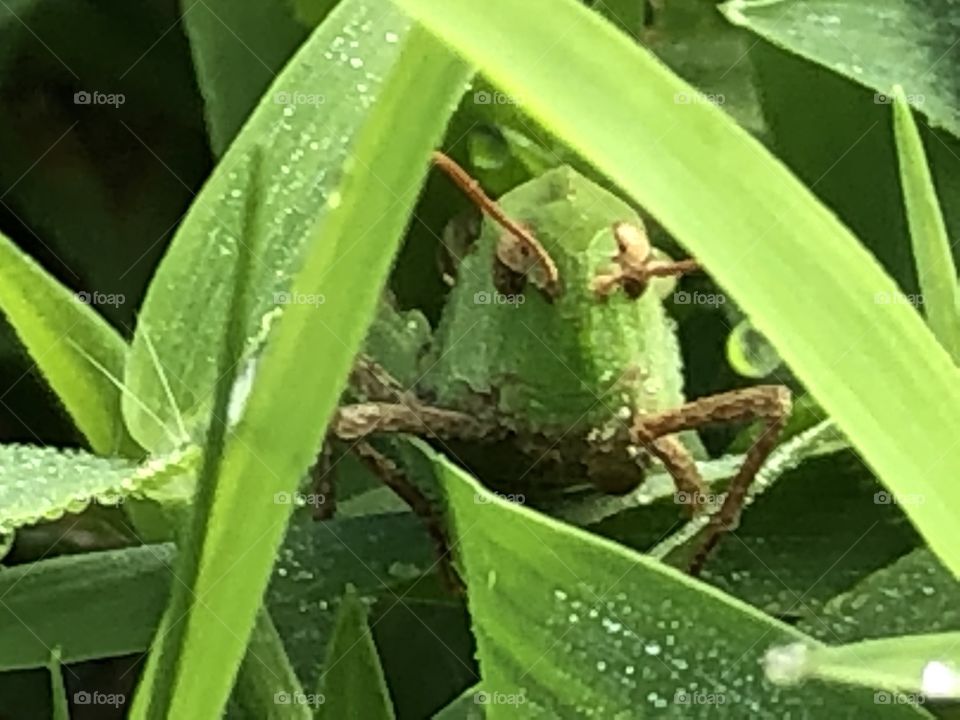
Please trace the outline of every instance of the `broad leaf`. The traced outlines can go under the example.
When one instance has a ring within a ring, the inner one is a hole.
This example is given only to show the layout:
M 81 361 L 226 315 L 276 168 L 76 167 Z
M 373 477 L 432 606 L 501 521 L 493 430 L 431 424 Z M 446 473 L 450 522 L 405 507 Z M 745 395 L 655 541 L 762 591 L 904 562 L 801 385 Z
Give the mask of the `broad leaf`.
M 339 517 L 333 521 L 317 522 L 312 517 L 310 508 L 300 508 L 292 517 L 267 594 L 268 605 L 299 677 L 311 682 L 323 672 L 325 665 L 322 649 L 329 642 L 345 585 L 353 585 L 362 599 L 370 603 L 381 594 L 391 602 L 402 596 L 401 586 L 435 568 L 436 562 L 433 551 L 419 519 L 410 512 L 373 515 L 357 518 Z
M 898 87 L 894 93 L 894 114 L 900 170 L 908 219 L 923 299 L 924 312 L 932 330 L 956 362 L 960 363 L 960 290 L 958 284 L 957 271 L 951 251 L 952 245 L 940 206 L 918 128 L 902 89 Z
M 170 565 L 174 553 L 172 545 L 150 545 L 128 549 L 59 557 L 4 570 L 0 575 L 0 632 L 4 640 L 0 647 L 0 670 L 45 666 L 49 659 L 50 647 L 60 647 L 62 662 L 68 663 L 138 652 L 148 646 L 163 608 L 170 580 Z
M 765 39 L 824 66 L 876 91 L 875 102 L 884 104 L 892 102 L 891 88 L 896 83 L 902 84 L 911 103 L 929 117 L 933 124 L 947 128 L 955 135 L 960 135 L 960 99 L 953 83 L 957 63 L 951 54 L 955 37 L 942 29 L 960 23 L 958 9 L 950 2 L 916 2 L 908 0 L 876 0 L 866 3 L 855 0 L 733 0 L 720 7 L 731 22 L 750 29 Z
M 34 361 L 93 450 L 104 455 L 120 450 L 135 454 L 139 450 L 126 434 L 120 415 L 120 393 L 97 363 L 117 377 L 122 375 L 127 347 L 123 338 L 90 306 L 90 293 L 72 293 L 0 233 L 0 307 Z
M 456 529 L 456 546 L 464 569 L 483 680 L 487 718 L 530 717 L 579 718 L 588 710 L 601 717 L 626 718 L 649 714 L 661 717 L 743 717 L 745 712 L 758 717 L 915 717 L 914 709 L 901 707 L 878 708 L 867 691 L 831 686 L 779 688 L 766 679 L 759 665 L 767 647 L 802 640 L 816 646 L 817 642 L 747 606 L 656 561 L 498 498 L 443 458 L 436 458 Z

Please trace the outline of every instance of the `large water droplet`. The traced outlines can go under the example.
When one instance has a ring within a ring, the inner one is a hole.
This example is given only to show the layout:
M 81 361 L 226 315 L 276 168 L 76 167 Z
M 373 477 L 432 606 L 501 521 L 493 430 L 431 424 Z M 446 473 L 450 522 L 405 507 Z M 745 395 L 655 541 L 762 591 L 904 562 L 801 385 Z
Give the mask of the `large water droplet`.
M 777 684 L 786 685 L 794 684 L 800 681 L 807 671 L 808 665 L 809 648 L 803 643 L 794 643 L 784 646 L 776 646 L 768 650 L 763 661 L 765 671 L 769 680 Z
M 960 676 L 951 666 L 939 661 L 931 661 L 923 668 L 921 690 L 926 695 L 933 697 L 947 698 L 960 696 Z

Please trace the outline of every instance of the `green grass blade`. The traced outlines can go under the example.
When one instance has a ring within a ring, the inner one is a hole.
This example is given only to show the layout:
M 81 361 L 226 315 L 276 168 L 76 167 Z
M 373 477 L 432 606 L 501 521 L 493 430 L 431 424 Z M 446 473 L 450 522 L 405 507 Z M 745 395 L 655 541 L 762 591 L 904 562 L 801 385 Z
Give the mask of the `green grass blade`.
M 903 304 L 877 305 L 876 295 L 897 293 L 897 286 L 843 224 L 769 152 L 709 102 L 676 104 L 675 97 L 695 91 L 601 18 L 571 0 L 492 0 L 481 5 L 465 0 L 398 0 L 399 4 L 439 34 L 526 108 L 534 117 L 565 140 L 650 212 L 701 261 L 729 295 L 735 299 L 894 494 L 920 494 L 928 501 L 903 508 L 933 548 L 955 572 L 960 573 L 960 550 L 953 533 L 960 519 L 960 486 L 952 479 L 960 475 L 960 373 L 915 310 Z
M 478 697 L 482 699 L 483 689 L 478 685 L 469 688 L 434 715 L 432 720 L 484 720 L 483 704 L 478 701 Z
M 235 692 L 237 700 L 251 718 L 262 720 L 310 720 L 315 716 L 309 704 L 285 702 L 287 698 L 304 696 L 304 690 L 293 669 L 281 638 L 268 613 L 262 611 L 258 616 L 244 660 L 239 671 Z
M 307 35 L 307 28 L 295 20 L 293 7 L 287 2 L 273 2 L 242 4 L 221 0 L 210 0 L 200 3 L 189 0 L 181 0 L 184 26 L 189 39 L 199 87 L 204 98 L 204 105 L 211 146 L 216 156 L 222 156 L 276 73 Z
M 44 377 L 94 451 L 101 454 L 111 454 L 119 450 L 137 457 L 142 453 L 125 432 L 120 412 L 120 393 L 99 370 L 88 362 L 87 355 L 94 358 L 117 376 L 122 376 L 127 348 L 125 341 L 92 307 L 81 301 L 81 297 L 62 285 L 7 238 L 0 233 L 0 308 Z
M 960 698 L 960 632 L 914 635 L 869 640 L 840 646 L 808 648 L 800 644 L 771 649 L 766 659 L 767 676 L 784 685 L 792 685 L 814 679 L 906 693 L 915 704 L 934 698 Z M 878 701 L 883 704 L 890 703 L 889 693 L 881 693 L 876 696 L 888 695 Z
M 951 242 L 937 196 L 921 137 L 910 107 L 901 87 L 894 88 L 894 121 L 902 187 L 922 296 L 924 311 L 931 329 L 956 362 L 960 365 L 960 292 L 958 288 L 957 271 L 951 251 Z
M 65 556 L 18 566 L 0 573 L 0 635 L 4 640 L 0 647 L 0 672 L 22 670 L 50 665 L 50 646 L 60 649 L 59 662 L 75 663 L 142 652 L 148 648 L 162 616 L 165 598 L 173 576 L 169 568 L 175 557 L 172 544 L 159 544 L 119 550 Z M 303 691 L 286 657 L 281 641 L 267 613 L 260 613 L 238 680 L 237 701 L 252 717 L 270 720 L 308 720 L 312 715 L 308 708 L 276 704 L 276 694 Z
M 348 586 L 339 611 L 335 630 L 328 648 L 327 668 L 320 682 L 323 700 L 317 716 L 322 720 L 339 720 L 343 718 L 362 718 L 366 720 L 391 720 L 395 717 L 392 703 L 378 655 L 367 619 L 367 609 L 352 587 Z
M 167 434 L 163 426 L 175 427 L 175 408 L 180 408 L 192 429 L 202 432 L 208 422 L 210 400 L 217 375 L 217 360 L 229 293 L 222 280 L 233 273 L 235 238 L 240 235 L 244 210 L 242 167 L 254 145 L 264 148 L 263 212 L 271 221 L 264 227 L 266 250 L 255 267 L 255 308 L 247 320 L 248 352 L 259 350 L 258 341 L 288 297 L 292 276 L 301 266 L 306 245 L 341 196 L 343 172 L 363 120 L 382 91 L 382 82 L 398 59 L 410 20 L 386 0 L 343 0 L 295 54 L 259 102 L 187 213 L 149 288 L 142 307 L 124 378 L 131 395 L 123 399 L 123 410 L 130 432 L 151 452 L 163 448 Z M 159 367 L 168 379 L 176 403 L 170 402 L 160 380 Z M 150 355 L 143 328 L 149 331 L 159 358 L 159 366 Z M 133 396 L 162 420 L 159 426 Z
M 51 683 L 51 699 L 53 720 L 70 720 L 69 713 L 69 702 L 62 674 L 61 659 L 61 653 L 59 648 L 54 648 L 50 655 L 50 659 L 48 665 Z
M 169 564 L 175 555 L 172 545 L 151 545 L 127 549 L 58 557 L 7 569 L 0 573 L 0 629 L 0 671 L 44 667 L 49 661 L 49 648 L 59 646 L 64 664 L 143 651 L 148 646 L 162 612 L 170 580 Z
M 199 601 L 190 606 L 168 717 L 216 717 L 223 710 L 262 598 L 291 507 L 274 501 L 275 494 L 293 492 L 315 456 L 377 302 L 394 253 L 427 170 L 430 150 L 436 145 L 466 81 L 467 69 L 427 33 L 415 27 L 407 36 L 395 38 L 403 45 L 399 60 L 383 79 L 382 93 L 363 120 L 348 168 L 318 234 L 314 232 L 302 267 L 293 279 L 293 293 L 325 297 L 323 305 L 287 304 L 261 357 L 245 412 L 227 440 L 193 594 Z M 132 718 L 144 718 L 158 668 L 153 656 L 135 701 Z M 400 113 L 405 118 L 401 133 L 395 122 Z
M 146 717 L 157 720 L 169 717 L 180 673 L 185 670 L 180 661 L 186 651 L 188 623 L 198 599 L 195 590 L 203 556 L 211 530 L 212 511 L 217 493 L 222 491 L 218 487 L 228 430 L 227 418 L 231 392 L 241 368 L 250 285 L 250 270 L 255 256 L 261 249 L 263 219 L 260 214 L 263 187 L 261 183 L 262 156 L 256 146 L 247 166 L 248 180 L 246 187 L 243 232 L 237 244 L 229 312 L 221 343 L 218 378 L 214 390 L 213 411 L 203 447 L 203 459 L 192 507 L 189 526 L 183 529 L 176 574 L 180 582 L 174 584 L 159 638 L 151 655 L 151 661 L 155 661 L 153 673 L 145 687 L 149 691 Z

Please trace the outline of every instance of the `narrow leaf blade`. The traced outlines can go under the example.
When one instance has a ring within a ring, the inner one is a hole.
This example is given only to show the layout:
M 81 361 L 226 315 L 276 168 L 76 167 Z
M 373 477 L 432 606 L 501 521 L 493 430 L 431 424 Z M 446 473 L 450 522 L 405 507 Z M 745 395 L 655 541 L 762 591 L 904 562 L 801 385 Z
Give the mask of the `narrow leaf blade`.
M 956 362 L 960 363 L 960 291 L 957 280 L 957 271 L 951 250 L 951 244 L 918 128 L 902 88 L 897 86 L 894 91 L 894 125 L 896 133 L 901 180 L 914 253 L 922 294 L 924 311 L 931 329 Z
M 120 415 L 120 393 L 104 374 L 88 361 L 88 355 L 118 377 L 122 376 L 127 348 L 125 340 L 86 302 L 82 293 L 72 293 L 0 233 L 0 307 L 34 361 L 93 450 L 102 454 L 110 454 L 120 449 L 138 456 L 139 450 L 126 434 Z
M 217 716 L 224 707 L 266 586 L 291 507 L 274 501 L 276 493 L 292 493 L 312 463 L 374 311 L 394 253 L 427 170 L 428 159 L 463 88 L 468 70 L 428 34 L 416 28 L 403 37 L 400 58 L 384 77 L 381 95 L 362 121 L 334 202 L 329 202 L 320 232 L 312 232 L 306 256 L 291 289 L 297 296 L 324 296 L 323 305 L 293 304 L 286 306 L 260 359 L 245 412 L 228 439 L 193 593 L 204 601 L 191 607 L 169 717 Z M 156 665 L 147 668 L 148 684 L 139 690 L 132 717 L 144 718 L 150 680 L 155 681 Z M 395 119 L 401 112 L 405 118 L 402 142 L 397 138 Z M 290 392 L 291 378 L 296 378 L 296 392 Z

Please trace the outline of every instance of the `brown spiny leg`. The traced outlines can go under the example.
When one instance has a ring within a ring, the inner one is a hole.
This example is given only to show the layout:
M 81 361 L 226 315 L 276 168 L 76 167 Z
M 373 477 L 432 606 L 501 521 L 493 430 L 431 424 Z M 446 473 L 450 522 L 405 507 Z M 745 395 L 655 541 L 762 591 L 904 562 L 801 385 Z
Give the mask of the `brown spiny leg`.
M 648 441 L 647 448 L 652 454 L 659 459 L 670 474 L 674 481 L 677 492 L 676 498 L 678 502 L 688 508 L 692 516 L 697 514 L 703 509 L 702 502 L 706 494 L 706 487 L 695 461 L 689 450 L 676 435 L 665 435 Z
M 337 462 L 323 461 L 333 440 L 351 444 L 349 450 L 404 501 L 421 520 L 437 548 L 443 582 L 454 592 L 462 592 L 462 586 L 450 563 L 448 543 L 441 520 L 434 511 L 430 502 L 395 463 L 369 443 L 369 437 L 377 433 L 402 433 L 419 436 L 469 440 L 500 436 L 502 432 L 495 424 L 484 422 L 471 415 L 424 404 L 413 393 L 408 391 L 380 365 L 369 358 L 361 357 L 355 364 L 349 384 L 357 393 L 373 401 L 349 403 L 338 408 L 330 424 L 328 442 L 315 467 L 320 476 L 332 480 L 330 472 L 322 469 L 325 464 L 335 466 Z M 323 484 L 324 497 L 333 497 L 331 485 Z
M 422 404 L 370 402 L 345 405 L 337 410 L 331 423 L 331 431 L 339 440 L 356 441 L 377 433 L 401 433 L 445 439 L 470 440 L 491 439 L 501 435 L 502 431 L 497 425 L 468 414 Z
M 349 383 L 354 392 L 367 400 L 347 403 L 340 406 L 332 418 L 328 432 L 330 436 L 345 442 L 355 442 L 376 433 L 400 433 L 444 439 L 475 440 L 499 436 L 504 433 L 495 423 L 482 420 L 473 415 L 437 407 L 424 403 L 412 392 L 408 390 L 383 367 L 371 358 L 361 355 L 354 364 Z
M 462 167 L 451 158 L 440 151 L 434 151 L 432 158 L 434 164 L 444 172 L 474 203 L 481 210 L 501 226 L 507 233 L 498 244 L 497 257 L 506 267 L 530 280 L 550 298 L 556 298 L 561 292 L 559 272 L 555 263 L 547 251 L 530 230 L 508 216 L 496 202 L 488 196 L 478 182 Z
M 353 446 L 352 451 L 381 481 L 401 498 L 421 520 L 435 546 L 442 579 L 445 585 L 455 594 L 463 594 L 464 587 L 452 564 L 448 538 L 442 521 L 428 498 L 423 493 L 392 460 L 365 441 L 360 441 Z
M 775 446 L 788 417 L 791 406 L 791 392 L 784 386 L 757 386 L 701 398 L 685 404 L 676 409 L 636 418 L 630 433 L 634 442 L 647 448 L 666 463 L 671 473 L 680 472 L 674 478 L 681 493 L 690 487 L 702 487 L 703 481 L 692 459 L 680 462 L 664 460 L 663 449 L 658 447 L 658 440 L 666 436 L 714 423 L 745 422 L 759 419 L 765 422 L 764 430 L 748 451 L 743 464 L 730 483 L 722 506 L 711 518 L 701 545 L 689 567 L 691 575 L 698 575 L 723 534 L 737 527 L 749 487 L 763 463 Z
M 349 380 L 349 386 L 357 393 L 366 399 L 373 400 L 410 403 L 416 401 L 415 396 L 403 388 L 401 383 L 388 372 L 384 367 L 368 356 L 361 354 L 356 358 Z

